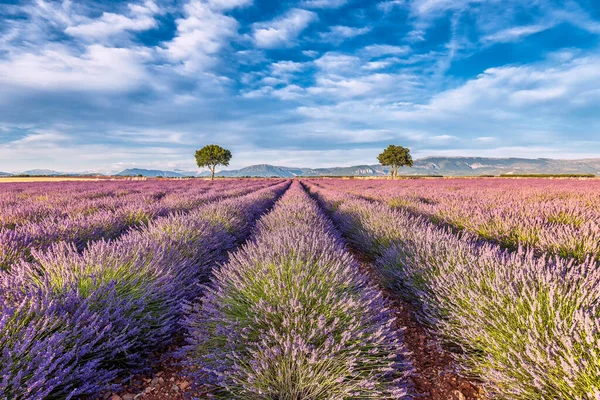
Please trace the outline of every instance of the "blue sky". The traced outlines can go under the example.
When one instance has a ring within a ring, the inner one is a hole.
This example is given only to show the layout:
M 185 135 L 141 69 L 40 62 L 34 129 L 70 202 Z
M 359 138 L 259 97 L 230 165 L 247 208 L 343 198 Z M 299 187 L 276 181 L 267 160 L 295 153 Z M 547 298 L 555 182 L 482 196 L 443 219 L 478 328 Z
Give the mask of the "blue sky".
M 217 143 L 233 150 L 232 169 L 256 163 L 316 167 L 376 163 L 376 155 L 389 143 L 408 146 L 416 158 L 428 155 L 575 158 L 600 157 L 600 3 L 596 0 L 371 0 L 319 0 L 285 1 L 245 0 L 124 1 L 10 1 L 0 4 L 0 171 L 19 171 L 32 168 L 48 168 L 65 171 L 116 171 L 130 167 L 194 170 L 193 151 L 204 144 Z

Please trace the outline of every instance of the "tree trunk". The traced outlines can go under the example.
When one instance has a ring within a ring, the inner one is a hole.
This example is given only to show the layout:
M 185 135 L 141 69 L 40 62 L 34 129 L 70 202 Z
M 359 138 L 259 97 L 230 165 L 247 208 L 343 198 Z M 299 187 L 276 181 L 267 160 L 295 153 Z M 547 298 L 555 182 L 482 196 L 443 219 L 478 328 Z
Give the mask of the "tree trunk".
M 211 171 L 211 181 L 215 180 L 214 179 L 215 169 L 214 165 L 213 167 L 210 167 Z

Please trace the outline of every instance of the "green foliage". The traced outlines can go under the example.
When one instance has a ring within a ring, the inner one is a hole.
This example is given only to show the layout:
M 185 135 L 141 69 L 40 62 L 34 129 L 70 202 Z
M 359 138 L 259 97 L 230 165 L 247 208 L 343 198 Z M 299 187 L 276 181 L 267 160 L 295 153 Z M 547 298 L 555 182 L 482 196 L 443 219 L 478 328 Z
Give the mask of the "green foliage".
M 195 156 L 198 167 L 208 167 L 211 171 L 211 180 L 214 179 L 214 175 L 216 166 L 221 165 L 228 166 L 231 159 L 232 155 L 230 151 L 221 147 L 217 145 L 212 144 L 203 147 L 202 149 L 196 151 Z
M 412 158 L 410 154 L 410 150 L 401 146 L 389 145 L 377 158 L 381 165 L 391 167 L 391 171 L 390 171 L 392 178 L 396 178 L 398 175 L 398 168 L 402 166 L 407 166 L 412 167 L 413 163 Z

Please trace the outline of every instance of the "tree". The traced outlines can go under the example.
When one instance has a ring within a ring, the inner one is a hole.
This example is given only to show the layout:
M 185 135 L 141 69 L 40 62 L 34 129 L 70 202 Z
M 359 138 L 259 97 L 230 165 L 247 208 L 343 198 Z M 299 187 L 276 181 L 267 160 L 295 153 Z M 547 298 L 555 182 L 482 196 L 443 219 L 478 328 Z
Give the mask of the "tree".
M 195 156 L 198 167 L 208 167 L 211 171 L 211 180 L 214 180 L 215 168 L 219 165 L 228 166 L 232 156 L 231 152 L 217 145 L 212 144 L 203 147 L 202 149 L 196 151 Z
M 413 167 L 413 162 L 412 158 L 410 154 L 410 150 L 401 146 L 389 145 L 377 158 L 381 165 L 386 166 L 390 166 L 390 172 L 393 179 L 395 179 L 398 175 L 398 171 L 399 167 L 406 166 Z

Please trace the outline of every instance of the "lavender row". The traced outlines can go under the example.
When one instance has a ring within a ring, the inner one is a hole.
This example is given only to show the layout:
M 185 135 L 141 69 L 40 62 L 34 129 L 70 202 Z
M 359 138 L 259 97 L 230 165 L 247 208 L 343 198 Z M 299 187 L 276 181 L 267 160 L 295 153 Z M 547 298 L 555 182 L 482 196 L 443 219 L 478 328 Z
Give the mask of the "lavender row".
M 136 202 L 140 213 L 149 207 L 166 207 L 174 210 L 191 208 L 198 199 L 209 192 L 222 191 L 232 186 L 264 186 L 266 180 L 233 180 L 211 182 L 202 180 L 133 182 L 129 181 L 111 182 L 43 182 L 24 184 L 2 184 L 0 195 L 0 228 L 13 229 L 23 224 L 32 223 L 39 223 L 47 219 L 58 221 L 79 214 L 89 216 L 102 211 L 113 211 Z M 25 184 L 28 189 L 18 189 Z
M 153 203 L 166 197 L 177 195 L 194 194 L 209 190 L 211 185 L 205 181 L 183 182 L 163 182 L 159 181 L 143 182 L 132 182 L 122 181 L 118 182 L 105 181 L 101 182 L 50 182 L 22 183 L 6 183 L 1 186 L 0 199 L 0 228 L 14 229 L 18 225 L 29 222 L 39 222 L 47 218 L 64 218 L 74 213 L 80 213 L 88 215 L 101 210 L 114 209 L 119 207 L 132 199 L 136 199 L 141 202 Z
M 157 208 L 161 207 L 175 210 L 189 208 L 207 193 L 225 190 L 232 183 L 237 187 L 239 182 L 219 182 L 213 185 L 204 181 L 170 182 L 153 181 L 142 184 L 136 182 L 104 183 L 51 183 L 38 183 L 38 192 L 44 190 L 44 195 L 34 195 L 30 193 L 22 200 L 20 191 L 18 198 L 10 205 L 4 204 L 0 212 L 0 225 L 5 229 L 13 229 L 23 224 L 39 223 L 48 219 L 59 222 L 76 214 L 89 216 L 102 211 L 114 211 L 124 207 L 131 207 L 132 203 L 137 205 L 139 215 L 147 208 L 153 207 Z M 260 182 L 245 182 L 244 186 L 260 185 Z M 1 187 L 14 186 L 19 184 L 6 184 Z M 130 212 L 134 214 L 136 210 L 131 208 Z
M 346 250 L 339 235 L 314 201 L 310 199 L 296 181 L 270 213 L 259 220 L 253 240 L 231 255 L 229 263 L 215 273 L 213 284 L 202 301 L 191 308 L 187 321 L 189 332 L 187 352 L 192 371 L 216 398 L 273 399 L 398 399 L 407 397 L 405 379 L 410 367 L 405 358 L 405 350 L 387 303 L 380 293 L 359 271 L 356 263 Z
M 90 215 L 73 213 L 64 218 L 54 219 L 45 219 L 39 222 L 31 222 L 23 224 L 13 229 L 0 229 L 0 269 L 9 269 L 18 259 L 32 260 L 32 249 L 43 250 L 60 241 L 71 243 L 79 250 L 83 249 L 89 241 L 116 238 L 130 228 L 143 225 L 155 218 L 177 212 L 187 212 L 215 200 L 249 193 L 257 188 L 273 182 L 261 182 L 242 182 L 216 185 L 208 190 L 201 186 L 196 194 L 194 191 L 180 192 L 174 197 L 165 197 L 160 201 L 153 203 L 146 202 L 141 196 L 130 200 L 115 209 L 99 211 Z
M 75 247 L 63 243 L 54 245 L 46 252 L 35 254 L 36 264 L 20 262 L 9 272 L 0 275 L 0 393 L 11 399 L 72 399 L 118 389 L 113 383 L 116 377 L 142 371 L 151 352 L 167 347 L 181 327 L 182 304 L 201 295 L 202 287 L 214 265 L 224 260 L 227 252 L 248 235 L 255 220 L 270 207 L 290 184 L 283 182 L 241 197 L 215 202 L 186 214 L 178 214 L 159 218 L 139 230 L 131 231 L 118 240 L 95 242 L 80 254 Z
M 414 213 L 426 216 L 433 222 L 447 224 L 458 230 L 466 230 L 488 240 L 497 242 L 508 248 L 515 249 L 521 245 L 535 248 L 540 252 L 546 252 L 582 261 L 587 257 L 594 257 L 600 261 L 600 180 L 502 179 L 459 179 L 425 180 L 421 179 L 397 181 L 342 181 L 324 180 L 318 185 L 344 191 L 384 202 L 394 207 L 406 209 Z
M 311 186 L 311 190 L 329 210 L 338 226 L 351 242 L 375 260 L 377 271 L 389 287 L 405 298 L 414 302 L 419 318 L 461 351 L 455 353 L 456 358 L 467 374 L 480 376 L 490 397 L 501 399 L 597 399 L 600 393 L 600 266 L 592 261 L 578 263 L 557 257 L 553 258 L 536 257 L 532 251 L 511 252 L 467 234 L 456 235 L 404 210 L 395 210 L 384 204 L 374 203 L 348 194 Z

